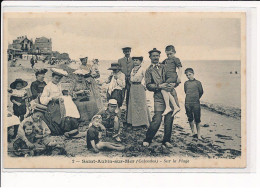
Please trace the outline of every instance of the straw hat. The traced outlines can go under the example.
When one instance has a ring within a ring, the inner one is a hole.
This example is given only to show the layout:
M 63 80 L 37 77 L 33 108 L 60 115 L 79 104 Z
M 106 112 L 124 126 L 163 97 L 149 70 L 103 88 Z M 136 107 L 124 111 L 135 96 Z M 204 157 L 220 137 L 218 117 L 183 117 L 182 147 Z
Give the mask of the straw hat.
M 88 71 L 85 69 L 79 69 L 73 72 L 73 73 L 77 75 L 86 75 L 90 73 L 90 71 Z
M 133 58 L 132 56 L 132 60 L 137 59 L 141 61 L 143 61 L 143 56 L 134 56 Z
M 109 70 L 121 70 L 121 66 L 117 63 L 112 63 L 110 68 L 107 69 Z
M 65 70 L 61 69 L 53 68 L 51 68 L 51 71 L 56 74 L 62 76 L 67 76 L 68 74 Z
M 108 104 L 113 105 L 117 105 L 117 100 L 115 99 L 110 99 L 108 102 Z

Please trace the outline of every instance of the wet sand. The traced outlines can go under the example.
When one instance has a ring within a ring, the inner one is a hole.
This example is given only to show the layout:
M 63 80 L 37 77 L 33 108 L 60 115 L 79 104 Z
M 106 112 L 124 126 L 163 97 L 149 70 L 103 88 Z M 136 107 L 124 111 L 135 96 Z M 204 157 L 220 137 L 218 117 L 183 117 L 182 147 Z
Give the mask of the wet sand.
M 121 137 L 122 143 L 126 146 L 126 150 L 123 152 L 110 151 L 108 150 L 95 154 L 86 149 L 86 142 L 85 138 L 77 139 L 66 139 L 65 137 L 61 137 L 65 142 L 65 148 L 68 157 L 79 156 L 89 156 L 93 155 L 127 157 L 150 156 L 185 156 L 213 158 L 235 158 L 241 156 L 241 122 L 239 112 L 240 110 L 230 108 L 220 107 L 218 111 L 213 105 L 203 105 L 202 108 L 201 118 L 202 122 L 201 133 L 204 139 L 200 140 L 191 137 L 191 133 L 185 112 L 184 106 L 182 102 L 181 107 L 182 111 L 175 116 L 172 137 L 172 143 L 174 147 L 171 149 L 166 149 L 162 148 L 161 143 L 163 136 L 163 126 L 161 126 L 152 143 L 147 149 L 142 146 L 142 142 L 145 136 L 146 129 L 142 129 L 138 131 L 124 129 Z M 8 85 L 17 78 L 21 78 L 29 82 L 29 87 L 31 82 L 35 80 L 35 77 L 29 61 L 18 60 L 17 65 L 21 63 L 21 66 L 13 67 L 9 67 Z M 70 72 L 73 70 L 67 66 L 69 65 L 62 64 L 52 66 L 48 64 L 43 64 L 40 60 L 35 66 L 35 68 L 43 68 L 60 67 Z M 151 112 L 151 117 L 153 110 L 153 101 L 151 93 L 147 91 L 147 103 Z M 105 97 L 106 85 L 100 84 L 101 95 Z M 82 123 L 81 122 L 79 130 L 82 131 L 86 131 L 87 126 Z M 49 82 L 51 77 L 51 73 L 49 70 L 44 81 Z M 101 74 L 100 83 L 107 78 Z M 12 111 L 10 100 L 8 103 L 8 109 Z

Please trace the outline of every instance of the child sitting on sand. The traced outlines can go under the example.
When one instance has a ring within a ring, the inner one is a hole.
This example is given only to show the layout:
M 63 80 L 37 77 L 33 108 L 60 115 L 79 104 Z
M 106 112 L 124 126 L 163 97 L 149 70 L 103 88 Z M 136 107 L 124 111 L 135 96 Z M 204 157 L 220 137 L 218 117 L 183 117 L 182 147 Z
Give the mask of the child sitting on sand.
M 17 138 L 22 140 L 26 145 L 26 147 L 30 148 L 34 148 L 34 144 L 28 139 L 27 139 L 24 128 L 25 128 L 26 123 L 30 122 L 33 123 L 33 127 L 36 140 L 35 143 L 36 143 L 43 146 L 41 147 L 46 147 L 48 148 L 48 152 L 47 154 L 51 153 L 53 149 L 60 148 L 64 146 L 62 141 L 57 141 L 55 137 L 54 136 L 50 136 L 51 132 L 48 126 L 43 120 L 43 116 L 46 111 L 46 107 L 42 105 L 36 103 L 34 107 L 33 108 L 33 113 L 24 120 L 20 125 L 18 129 L 18 131 Z
M 27 93 L 25 89 L 24 89 L 28 84 L 27 82 L 21 79 L 16 79 L 15 81 L 10 84 L 10 88 L 12 88 L 13 89 L 11 95 L 10 99 L 13 104 L 13 108 L 14 114 L 15 115 L 20 118 L 20 121 L 22 121 L 24 120 L 24 116 L 26 113 L 26 103 L 25 99 L 27 98 Z
M 192 131 L 192 136 L 201 139 L 200 128 L 201 116 L 200 99 L 203 94 L 203 90 L 201 82 L 195 79 L 194 76 L 194 70 L 191 68 L 187 68 L 185 71 L 185 73 L 188 79 L 189 80 L 185 82 L 184 86 L 184 90 L 186 94 L 185 102 L 185 106 L 186 112 L 190 126 L 190 127 Z M 196 125 L 196 129 L 195 131 L 194 125 L 194 121 L 195 120 Z
M 104 134 L 106 130 L 106 129 L 102 124 L 102 117 L 99 115 L 95 115 L 92 119 L 92 121 L 90 125 L 90 127 L 87 132 L 87 138 L 86 136 L 87 143 L 87 147 L 88 149 L 92 149 L 93 147 L 94 152 L 97 153 L 102 149 L 107 148 L 109 149 L 121 151 L 125 149 L 126 148 L 122 145 L 115 143 L 100 141 L 100 138 L 102 138 L 102 130 Z
M 162 63 L 165 64 L 165 71 L 166 69 L 165 76 L 165 82 L 169 84 L 174 85 L 175 87 L 181 83 L 182 65 L 179 59 L 175 57 L 176 52 L 174 46 L 172 45 L 170 45 L 165 48 L 165 51 L 168 58 L 163 61 Z M 165 103 L 166 107 L 164 113 L 161 115 L 166 115 L 173 110 L 171 108 L 170 105 L 170 101 L 174 108 L 174 111 L 172 115 L 173 116 L 179 112 L 180 110 L 180 108 L 176 91 L 173 89 L 174 90 L 170 92 L 164 91 L 166 90 L 161 90 Z M 176 68 L 178 68 L 178 72 L 177 73 Z
M 45 146 L 40 146 L 42 145 L 37 144 L 37 134 L 35 130 L 35 125 L 34 127 L 33 122 L 27 121 L 26 121 L 23 126 L 23 128 L 27 142 L 28 140 L 34 146 L 29 147 L 25 141 L 21 138 L 20 137 L 16 140 L 14 141 L 13 146 L 14 150 L 16 151 L 15 154 L 19 156 L 33 156 L 37 154 L 35 153 L 45 150 Z
M 117 142 L 121 142 L 120 136 L 121 132 L 120 121 L 120 114 L 117 112 L 116 111 L 118 106 L 117 104 L 117 100 L 113 99 L 110 99 L 108 103 L 108 107 L 106 109 L 100 110 L 97 114 L 97 115 L 101 115 L 102 119 L 102 124 L 105 126 L 106 130 L 106 135 L 107 137 L 111 137 L 117 141 Z

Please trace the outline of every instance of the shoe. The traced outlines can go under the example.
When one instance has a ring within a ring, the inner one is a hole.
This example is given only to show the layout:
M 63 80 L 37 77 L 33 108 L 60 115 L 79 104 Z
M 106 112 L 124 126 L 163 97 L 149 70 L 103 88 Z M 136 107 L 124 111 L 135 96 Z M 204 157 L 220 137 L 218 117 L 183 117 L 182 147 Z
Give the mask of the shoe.
M 165 145 L 162 145 L 162 153 L 165 154 L 170 154 L 170 150 L 168 149 L 167 148 Z
M 174 109 L 172 116 L 172 117 L 176 115 L 176 114 L 180 112 L 180 108 L 176 108 L 178 109 Z
M 162 115 L 163 116 L 167 115 L 168 113 L 172 111 L 172 109 L 168 108 L 166 108 Z
M 199 135 L 195 134 L 191 136 L 194 138 L 198 138 L 198 136 Z
M 168 148 L 173 148 L 173 146 L 168 142 L 167 141 L 164 145 Z
M 119 136 L 118 136 L 114 139 L 118 142 L 121 142 L 121 140 Z
M 147 142 L 143 142 L 143 146 L 145 147 L 149 147 L 150 144 Z

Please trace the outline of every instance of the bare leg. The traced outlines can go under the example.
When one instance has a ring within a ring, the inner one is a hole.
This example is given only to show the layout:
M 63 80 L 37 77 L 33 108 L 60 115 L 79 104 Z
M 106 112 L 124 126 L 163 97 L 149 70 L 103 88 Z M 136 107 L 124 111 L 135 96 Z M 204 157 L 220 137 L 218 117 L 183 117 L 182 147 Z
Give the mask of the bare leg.
M 115 140 L 119 142 L 121 141 L 120 137 L 118 136 L 120 133 L 121 135 L 121 130 L 120 126 L 119 119 L 120 118 L 116 117 L 114 119 L 114 131 L 118 133 L 116 134 L 119 134 L 117 135 L 116 135 Z
M 174 108 L 174 110 L 172 116 L 173 116 L 179 112 L 180 110 L 179 106 L 177 104 L 174 96 L 170 93 L 169 92 L 169 97 L 170 95 L 169 99 L 172 104 Z
M 118 144 L 107 142 L 100 142 L 97 144 L 96 145 L 99 150 L 104 148 L 108 148 L 109 149 L 121 151 L 125 149 L 125 146 Z
M 200 127 L 200 123 L 196 123 L 196 127 L 198 136 L 198 140 L 199 138 L 201 141 L 202 137 L 201 139 Z
M 118 132 L 118 133 L 122 132 L 118 130 L 120 130 L 120 126 L 119 119 L 120 118 L 116 117 L 114 119 L 114 131 Z
M 192 136 L 196 134 L 197 134 L 197 133 L 194 127 L 194 121 L 190 121 L 192 122 L 189 122 L 192 133 Z
M 166 115 L 173 110 L 171 108 L 170 105 L 170 98 L 171 94 L 169 92 L 162 90 L 161 91 L 161 92 L 163 96 L 166 108 L 165 109 L 162 115 L 162 116 Z
M 177 106 L 180 107 L 180 105 L 178 99 L 177 93 L 175 89 L 173 89 L 171 93 L 171 94 L 174 98 Z

